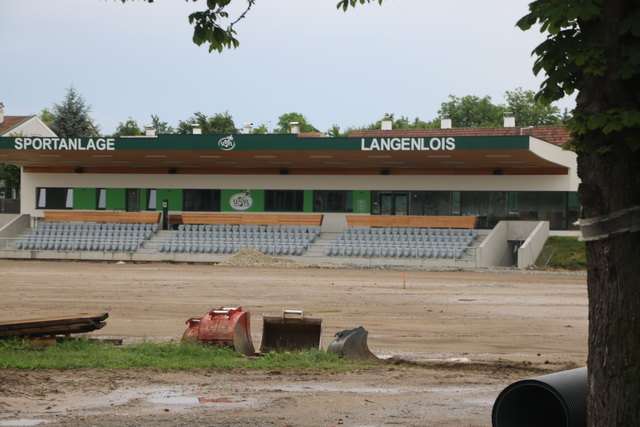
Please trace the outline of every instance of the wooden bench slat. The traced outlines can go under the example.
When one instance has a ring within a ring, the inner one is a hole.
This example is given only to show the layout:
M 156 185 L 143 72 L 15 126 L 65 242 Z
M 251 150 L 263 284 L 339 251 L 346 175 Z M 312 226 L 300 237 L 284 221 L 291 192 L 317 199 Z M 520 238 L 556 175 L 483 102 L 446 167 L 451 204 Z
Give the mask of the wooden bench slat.
M 44 217 L 45 221 L 58 222 L 103 222 L 126 223 L 159 223 L 161 212 L 106 212 L 84 211 L 44 211 Z
M 240 213 L 182 213 L 182 222 L 185 224 L 223 224 L 238 225 L 240 224 L 251 225 L 322 225 L 324 215 L 320 214 L 262 214 Z
M 426 228 L 475 228 L 477 223 L 477 217 L 471 216 L 404 216 L 382 215 L 347 215 L 346 217 L 348 226 L 388 227 L 403 227 Z

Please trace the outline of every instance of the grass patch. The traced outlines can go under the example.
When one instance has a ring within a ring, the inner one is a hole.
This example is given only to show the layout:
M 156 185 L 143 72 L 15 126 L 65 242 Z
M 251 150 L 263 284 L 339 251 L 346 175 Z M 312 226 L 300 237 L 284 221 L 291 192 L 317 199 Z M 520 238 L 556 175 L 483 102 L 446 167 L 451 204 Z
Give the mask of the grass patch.
M 536 261 L 536 265 L 540 267 L 546 267 L 569 270 L 582 270 L 586 269 L 586 250 L 584 242 L 578 241 L 578 237 L 552 236 L 547 239 L 544 247 Z
M 39 347 L 23 343 L 19 340 L 0 341 L 0 368 L 35 369 L 60 369 L 87 368 L 123 370 L 141 368 L 151 368 L 165 370 L 189 370 L 205 368 L 226 370 L 237 369 L 281 370 L 286 371 L 325 370 L 333 372 L 342 372 L 368 366 L 372 366 L 372 362 L 349 361 L 319 350 L 286 354 L 274 353 L 254 358 L 248 358 L 228 348 L 213 346 L 179 344 L 175 343 L 159 344 L 148 342 L 117 347 L 111 344 L 81 340 L 71 340 L 45 347 Z

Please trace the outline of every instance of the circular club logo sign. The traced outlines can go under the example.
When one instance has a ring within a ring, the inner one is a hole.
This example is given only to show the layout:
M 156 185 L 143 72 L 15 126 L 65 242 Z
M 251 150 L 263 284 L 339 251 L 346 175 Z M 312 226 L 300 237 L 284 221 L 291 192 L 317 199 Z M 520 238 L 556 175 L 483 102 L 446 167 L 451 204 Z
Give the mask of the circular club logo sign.
M 253 201 L 249 191 L 244 192 L 237 193 L 231 196 L 229 201 L 232 209 L 237 210 L 246 210 L 252 207 Z
M 235 147 L 235 142 L 232 135 L 230 135 L 222 138 L 218 141 L 218 145 L 220 149 L 226 151 L 233 150 Z

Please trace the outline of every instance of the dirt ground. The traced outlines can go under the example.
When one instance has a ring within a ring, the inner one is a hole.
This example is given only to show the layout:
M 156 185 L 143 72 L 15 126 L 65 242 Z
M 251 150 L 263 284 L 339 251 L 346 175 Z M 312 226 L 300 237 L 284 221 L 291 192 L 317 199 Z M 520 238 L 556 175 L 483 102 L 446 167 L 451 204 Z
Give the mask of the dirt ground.
M 260 344 L 263 314 L 280 314 L 283 308 L 298 309 L 323 318 L 322 344 L 325 349 L 337 331 L 362 326 L 369 330 L 369 348 L 377 355 L 389 360 L 377 367 L 339 374 L 320 372 L 240 371 L 226 372 L 206 370 L 184 372 L 71 370 L 41 371 L 0 370 L 0 426 L 16 425 L 79 426 L 439 426 L 490 426 L 492 405 L 500 391 L 516 380 L 586 365 L 587 315 L 586 276 L 582 274 L 531 272 L 406 271 L 406 281 L 401 270 L 265 267 L 173 264 L 123 264 L 20 261 L 1 261 L 0 265 L 0 321 L 75 314 L 108 312 L 107 327 L 89 334 L 94 337 L 123 338 L 126 344 L 144 339 L 156 341 L 180 340 L 187 318 L 198 317 L 214 307 L 239 305 L 251 312 L 252 336 L 256 348 Z M 395 363 L 399 359 L 412 362 L 412 367 Z

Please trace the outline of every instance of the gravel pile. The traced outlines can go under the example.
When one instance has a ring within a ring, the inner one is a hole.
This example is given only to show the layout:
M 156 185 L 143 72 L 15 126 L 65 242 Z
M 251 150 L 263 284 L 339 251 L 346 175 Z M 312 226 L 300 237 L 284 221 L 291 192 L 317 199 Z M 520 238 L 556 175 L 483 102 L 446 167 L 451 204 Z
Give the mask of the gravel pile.
M 243 266 L 266 267 L 276 266 L 287 267 L 294 267 L 297 263 L 289 259 L 277 258 L 266 255 L 259 251 L 253 248 L 246 248 L 236 253 L 218 264 L 222 266 Z
M 335 268 L 350 269 L 361 269 L 365 270 L 378 269 L 383 270 L 392 269 L 440 271 L 461 271 L 461 269 L 452 267 L 450 268 L 443 267 L 431 268 L 404 266 L 394 266 L 381 264 L 372 266 L 367 266 L 344 263 L 339 264 L 327 262 L 323 263 L 303 263 L 284 258 L 280 258 L 269 256 L 253 248 L 246 248 L 234 254 L 225 260 L 218 263 L 221 266 L 271 267 L 302 268 L 312 268 L 331 269 Z M 587 275 L 584 271 L 571 272 L 563 271 L 554 271 L 533 269 L 523 270 L 510 267 L 498 268 L 495 267 L 491 268 L 471 269 L 465 271 L 492 273 L 512 273 L 516 272 L 522 274 L 548 274 L 571 275 Z
M 284 258 L 271 257 L 253 248 L 246 248 L 236 253 L 225 260 L 218 263 L 221 266 L 239 266 L 262 267 L 276 267 L 299 268 L 349 268 L 353 266 L 349 264 L 321 263 L 302 263 Z

